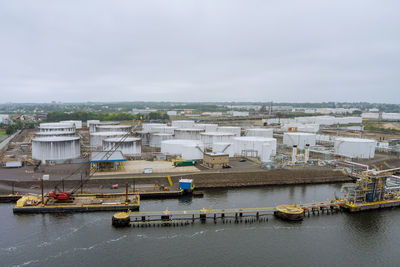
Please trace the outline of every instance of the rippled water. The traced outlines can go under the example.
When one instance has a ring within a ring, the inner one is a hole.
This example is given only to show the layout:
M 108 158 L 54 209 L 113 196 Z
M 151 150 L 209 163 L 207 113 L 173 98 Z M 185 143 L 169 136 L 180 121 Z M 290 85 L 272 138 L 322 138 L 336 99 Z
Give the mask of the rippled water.
M 111 213 L 105 213 L 50 215 L 13 215 L 9 204 L 1 204 L 0 209 L 1 218 L 0 235 L 0 254 L 1 266 L 42 266 L 55 265 L 59 266 L 84 265 L 108 266 L 117 264 L 121 266 L 143 265 L 148 266 L 200 266 L 209 265 L 232 266 L 257 265 L 266 266 L 346 266 L 396 265 L 400 263 L 399 247 L 400 239 L 400 209 L 392 209 L 354 214 L 343 213 L 328 215 L 312 216 L 299 223 L 286 222 L 270 217 L 268 222 L 252 224 L 215 224 L 211 222 L 204 224 L 197 223 L 192 226 L 161 228 L 132 228 L 116 229 L 111 226 Z M 141 210 L 217 208 L 255 207 L 333 199 L 335 190 L 339 195 L 340 185 L 314 185 L 312 186 L 299 186 L 220 190 L 207 191 L 204 198 L 187 199 L 151 200 L 142 201 Z

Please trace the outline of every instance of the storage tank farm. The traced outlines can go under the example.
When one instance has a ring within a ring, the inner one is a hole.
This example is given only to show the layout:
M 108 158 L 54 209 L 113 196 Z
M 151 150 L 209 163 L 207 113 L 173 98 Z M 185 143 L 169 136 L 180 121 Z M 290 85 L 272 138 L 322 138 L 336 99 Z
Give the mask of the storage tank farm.
M 203 159 L 204 146 L 202 142 L 198 140 L 187 140 L 173 139 L 171 140 L 166 140 L 161 142 L 161 153 L 168 155 L 175 156 L 179 156 L 184 159 L 187 160 L 196 160 Z
M 126 136 L 127 132 L 92 132 L 94 133 L 90 133 L 90 146 L 97 149 L 102 148 L 103 144 L 103 140 L 107 139 L 108 138 L 120 138 Z
M 202 141 L 206 148 L 211 148 L 213 147 L 213 143 L 231 143 L 233 138 L 234 136 L 235 138 L 235 134 L 230 132 L 204 132 L 200 133 L 200 141 Z
M 200 140 L 200 134 L 204 132 L 206 130 L 194 128 L 179 128 L 175 130 L 175 139 L 188 140 Z
M 142 139 L 142 145 L 149 146 L 150 142 L 150 136 L 152 132 L 155 132 L 154 129 L 159 128 L 167 127 L 167 124 L 161 123 L 143 123 L 142 126 L 142 130 L 136 131 L 136 136 Z
M 250 129 L 247 129 L 246 134 L 246 136 L 254 136 L 265 137 L 272 138 L 273 136 L 273 129 L 261 128 L 254 128 Z
M 114 150 L 116 147 L 116 151 L 121 151 L 124 155 L 129 156 L 133 156 L 140 155 L 142 151 L 141 148 L 141 140 L 140 138 L 130 137 L 125 138 L 117 137 L 113 137 L 111 138 L 107 138 L 103 140 L 103 150 L 106 151 Z
M 355 158 L 368 159 L 374 158 L 375 154 L 376 145 L 377 141 L 369 139 L 354 138 L 336 137 L 334 143 L 334 152 L 335 154 L 351 158 Z
M 316 142 L 316 134 L 311 133 L 295 132 L 288 132 L 283 134 L 283 144 L 289 147 L 293 147 L 295 145 L 300 149 L 304 149 L 304 148 L 307 144 L 311 146 L 315 146 Z
M 217 153 L 225 153 L 229 155 L 229 157 L 234 157 L 235 155 L 233 147 L 233 143 L 218 142 L 214 142 L 212 145 L 212 152 Z
M 233 149 L 235 154 L 240 156 L 259 157 L 262 155 L 263 151 L 263 144 L 267 143 L 270 144 L 269 150 L 270 149 L 271 156 L 276 156 L 277 140 L 274 138 L 261 137 L 249 136 L 244 136 L 242 137 L 234 137 L 233 140 Z
M 64 136 L 49 136 L 47 137 L 35 137 L 32 141 L 32 158 L 36 160 L 46 161 L 51 160 L 65 160 L 79 158 L 80 156 L 80 137 Z

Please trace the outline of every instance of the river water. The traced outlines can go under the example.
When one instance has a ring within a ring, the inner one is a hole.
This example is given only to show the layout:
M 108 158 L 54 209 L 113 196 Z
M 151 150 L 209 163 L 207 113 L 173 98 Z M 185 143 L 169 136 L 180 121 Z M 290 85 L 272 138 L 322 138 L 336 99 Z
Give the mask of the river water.
M 285 222 L 270 216 L 268 222 L 249 224 L 227 224 L 208 222 L 202 225 L 198 222 L 193 225 L 179 227 L 149 228 L 126 228 L 116 229 L 111 226 L 111 212 L 52 215 L 12 215 L 12 204 L 0 204 L 1 225 L 0 230 L 0 266 L 112 266 L 202 266 L 206 265 L 233 266 L 358 266 L 389 265 L 396 266 L 400 264 L 400 209 L 391 209 L 353 214 L 343 213 L 328 215 L 312 216 L 301 222 Z M 341 184 L 290 186 L 205 191 L 205 197 L 192 199 L 146 200 L 141 202 L 141 210 L 222 208 L 257 207 L 334 199 L 334 193 L 340 194 Z

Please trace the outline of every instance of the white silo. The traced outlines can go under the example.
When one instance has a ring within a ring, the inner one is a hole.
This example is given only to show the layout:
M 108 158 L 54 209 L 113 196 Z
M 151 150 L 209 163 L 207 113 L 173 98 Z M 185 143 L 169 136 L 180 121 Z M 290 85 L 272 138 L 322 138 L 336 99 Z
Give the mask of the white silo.
M 284 133 L 283 140 L 283 144 L 289 147 L 293 147 L 295 144 L 299 149 L 304 149 L 305 145 L 308 144 L 311 146 L 315 146 L 316 142 L 316 134 L 309 133 L 293 132 L 287 132 L 289 133 Z
M 54 136 L 52 137 L 39 137 L 32 139 L 32 158 L 36 160 L 40 160 L 44 161 L 49 160 L 65 160 L 79 158 L 80 156 L 80 137 L 74 137 Z
M 273 129 L 269 128 L 253 128 L 251 129 L 247 129 L 246 136 L 250 136 L 267 137 L 272 138 L 273 136 Z
M 223 142 L 224 143 L 228 143 L 232 142 L 233 137 L 235 137 L 235 135 L 234 133 L 226 132 L 228 133 L 220 132 L 202 132 L 204 133 L 200 133 L 200 141 L 202 141 L 205 146 L 206 147 L 211 148 L 213 143 L 219 142 L 219 143 Z
M 60 121 L 60 123 L 70 123 L 74 124 L 75 128 L 77 129 L 81 129 L 82 127 L 82 121 L 76 120 L 70 120 L 68 121 Z
M 200 140 L 200 133 L 204 132 L 204 130 L 203 129 L 189 128 L 181 128 L 175 130 L 175 139 L 194 140 Z
M 37 137 L 42 137 L 59 136 L 74 136 L 75 134 L 75 132 L 71 131 L 46 131 L 42 132 L 36 132 L 35 135 Z
M 274 156 L 276 154 L 276 150 L 277 142 L 275 138 L 259 137 L 247 136 L 243 136 L 245 137 L 237 137 L 233 138 L 233 142 L 234 152 L 237 155 L 255 157 L 260 157 L 263 151 L 262 152 L 263 147 L 262 146 L 266 143 L 270 144 L 271 154 L 272 155 Z
M 236 137 L 240 137 L 241 135 L 241 127 L 231 126 L 219 126 L 217 130 L 219 132 L 227 132 L 234 133 Z
M 155 126 L 151 128 L 150 133 L 157 133 L 172 134 L 172 136 L 177 128 L 176 127 L 166 126 Z
M 147 131 L 136 131 L 136 136 L 140 138 L 142 141 L 142 145 L 147 146 L 149 145 L 150 139 L 150 133 Z
M 161 123 L 143 123 L 142 126 L 142 131 L 145 132 L 149 132 L 147 133 L 151 132 L 154 127 L 167 127 L 167 124 Z
M 265 143 L 262 145 L 262 149 L 260 159 L 261 162 L 271 162 L 272 150 L 273 150 L 271 144 L 272 143 Z
M 129 133 L 123 132 L 95 132 L 90 134 L 90 146 L 97 148 L 101 148 L 103 145 L 103 140 L 108 139 L 106 138 L 111 138 L 115 137 L 115 138 L 119 137 L 123 137 L 127 135 Z
M 362 158 L 367 159 L 374 158 L 376 146 L 376 141 L 370 139 L 352 138 L 336 137 L 334 144 L 334 152 L 339 155 L 352 158 Z
M 216 142 L 212 144 L 212 152 L 219 153 L 225 153 L 229 155 L 229 157 L 234 157 L 234 152 L 233 145 L 232 143 Z
M 149 146 L 151 147 L 155 147 L 160 148 L 161 146 L 161 142 L 167 140 L 173 139 L 173 135 L 172 134 L 164 133 L 151 133 L 150 136 Z
M 92 133 L 96 132 L 97 126 L 105 125 L 103 126 L 110 125 L 119 125 L 119 122 L 99 122 L 97 123 L 91 123 L 89 128 L 89 132 Z
M 96 132 L 124 132 L 131 133 L 132 131 L 132 126 L 130 125 L 96 125 Z
M 91 129 L 90 128 L 90 125 L 93 124 L 100 123 L 100 120 L 87 120 L 86 124 L 87 128 Z
M 195 123 L 193 120 L 174 120 L 176 121 L 172 121 L 172 123 L 171 123 L 173 127 L 182 128 L 180 129 L 185 128 L 193 128 Z
M 203 157 L 204 150 L 204 146 L 200 141 L 192 140 L 183 140 L 172 139 L 172 140 L 161 141 L 161 152 L 167 155 L 171 155 L 178 156 L 182 157 L 183 159 L 190 160 L 202 159 Z
M 115 138 L 116 137 L 112 138 L 108 138 L 103 140 L 103 149 L 104 151 L 108 151 L 116 149 L 116 151 L 120 151 L 125 155 L 129 156 L 140 155 L 141 153 L 141 139 L 139 138 L 130 137 L 124 138 L 119 137 Z
M 217 132 L 218 126 L 218 124 L 196 124 L 195 123 L 194 128 L 202 129 L 206 131 L 204 132 Z

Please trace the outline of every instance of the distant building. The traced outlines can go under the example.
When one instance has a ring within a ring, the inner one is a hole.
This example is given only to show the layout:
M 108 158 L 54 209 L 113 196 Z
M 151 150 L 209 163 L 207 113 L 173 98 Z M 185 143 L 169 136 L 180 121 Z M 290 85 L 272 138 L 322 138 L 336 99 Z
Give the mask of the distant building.
M 204 153 L 203 161 L 203 165 L 208 168 L 213 169 L 220 169 L 228 166 L 229 164 L 229 154 L 225 153 L 216 153 L 213 152 L 209 153 Z
M 7 114 L 0 114 L 0 124 L 4 124 L 8 125 L 11 124 L 12 120 L 11 120 L 9 115 Z

